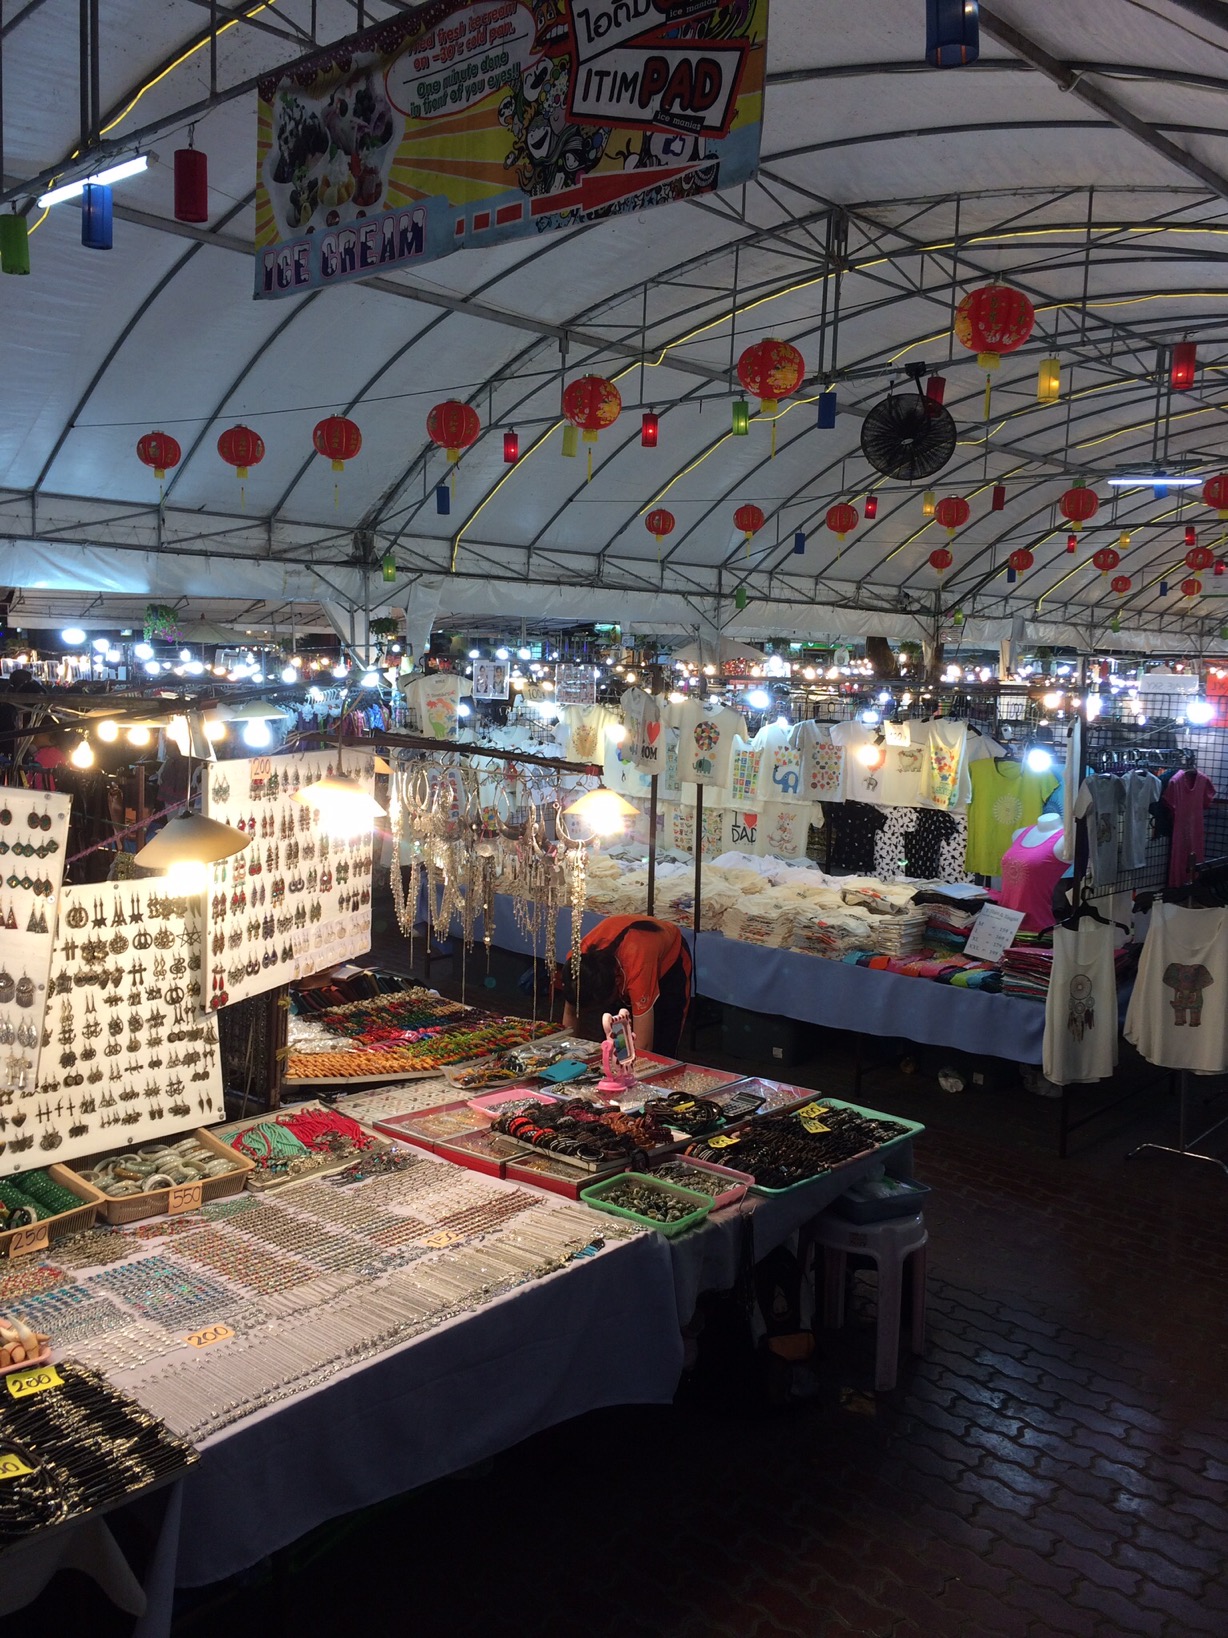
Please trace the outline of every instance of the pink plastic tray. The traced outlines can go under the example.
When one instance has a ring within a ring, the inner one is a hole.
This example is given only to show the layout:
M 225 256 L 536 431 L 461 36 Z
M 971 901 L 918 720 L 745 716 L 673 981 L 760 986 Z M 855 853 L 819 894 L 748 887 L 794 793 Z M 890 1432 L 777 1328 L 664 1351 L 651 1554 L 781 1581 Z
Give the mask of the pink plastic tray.
M 468 1100 L 468 1107 L 475 1111 L 484 1119 L 491 1121 L 497 1118 L 503 1106 L 509 1103 L 518 1103 L 530 1100 L 545 1103 L 563 1101 L 557 1094 L 526 1085 L 517 1085 L 496 1090 Z

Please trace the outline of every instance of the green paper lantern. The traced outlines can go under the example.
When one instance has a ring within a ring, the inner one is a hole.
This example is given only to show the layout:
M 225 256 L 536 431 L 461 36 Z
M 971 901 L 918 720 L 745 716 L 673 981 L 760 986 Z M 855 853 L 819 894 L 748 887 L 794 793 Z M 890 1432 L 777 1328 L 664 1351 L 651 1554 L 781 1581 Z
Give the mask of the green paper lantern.
M 956 608 L 952 614 L 952 624 L 957 627 L 962 627 L 965 621 L 965 616 L 962 609 Z
M 27 222 L 23 215 L 13 212 L 0 216 L 0 268 L 5 274 L 28 275 L 30 271 Z
M 391 552 L 383 557 L 381 566 L 383 582 L 394 583 L 397 576 L 397 567 L 395 557 Z
M 744 398 L 734 399 L 732 406 L 732 436 L 748 436 L 749 424 L 749 407 L 747 402 Z
M 748 602 L 748 595 L 746 589 L 742 587 L 738 587 L 735 592 L 735 607 L 740 611 L 744 610 L 747 606 Z

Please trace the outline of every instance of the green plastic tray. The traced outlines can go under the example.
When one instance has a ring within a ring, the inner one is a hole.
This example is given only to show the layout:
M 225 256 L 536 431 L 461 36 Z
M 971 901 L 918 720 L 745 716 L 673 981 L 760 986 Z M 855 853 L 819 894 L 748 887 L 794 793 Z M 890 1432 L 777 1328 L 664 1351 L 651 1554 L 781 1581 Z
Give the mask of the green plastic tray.
M 648 1174 L 624 1172 L 583 1189 L 579 1198 L 588 1205 L 621 1217 L 671 1238 L 679 1235 L 703 1221 L 713 1207 L 711 1198 L 690 1190 L 665 1182 Z M 663 1223 L 617 1205 L 608 1203 L 603 1198 L 603 1192 L 628 1181 L 674 1195 L 695 1203 L 696 1209 L 691 1213 L 670 1223 Z
M 898 1147 L 925 1131 L 924 1124 L 913 1121 L 841 1099 L 825 1096 L 816 1092 L 811 1100 L 828 1106 L 849 1109 L 871 1119 L 892 1121 L 905 1129 L 897 1136 L 844 1162 L 839 1166 L 813 1175 L 783 1189 L 773 1189 L 757 1183 L 752 1186 L 752 1192 L 768 1196 L 776 1196 L 794 1192 L 821 1178 L 833 1175 L 867 1155 L 873 1155 L 880 1158 L 891 1155 Z

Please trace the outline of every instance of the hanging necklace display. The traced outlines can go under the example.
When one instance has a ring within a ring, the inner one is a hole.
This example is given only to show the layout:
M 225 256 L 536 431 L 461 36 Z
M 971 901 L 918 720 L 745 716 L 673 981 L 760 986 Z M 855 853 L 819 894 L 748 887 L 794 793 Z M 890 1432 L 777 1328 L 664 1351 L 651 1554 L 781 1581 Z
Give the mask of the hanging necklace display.
M 4 970 L 0 977 L 0 1043 L 8 1049 L 0 1058 L 0 1092 L 33 1091 L 37 1085 L 41 1050 L 47 1030 L 44 1013 L 50 990 L 52 939 L 56 926 L 67 843 L 71 798 L 65 795 L 5 787 L 2 800 L 8 823 L 0 826 L 9 845 L 6 849 L 18 860 L 41 860 L 34 869 L 19 863 L 3 881 L 7 890 L 0 920 L 4 931 L 3 948 Z

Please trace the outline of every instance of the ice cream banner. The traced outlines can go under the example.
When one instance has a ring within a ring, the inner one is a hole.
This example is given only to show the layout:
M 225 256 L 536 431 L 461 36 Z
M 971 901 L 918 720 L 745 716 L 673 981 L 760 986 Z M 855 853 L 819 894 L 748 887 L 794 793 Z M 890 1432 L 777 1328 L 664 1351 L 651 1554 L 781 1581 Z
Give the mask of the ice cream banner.
M 255 295 L 274 298 L 430 261 L 465 247 L 481 246 L 728 188 L 753 177 L 758 163 L 765 69 L 768 0 L 437 0 L 349 40 L 261 84 L 258 105 Z

